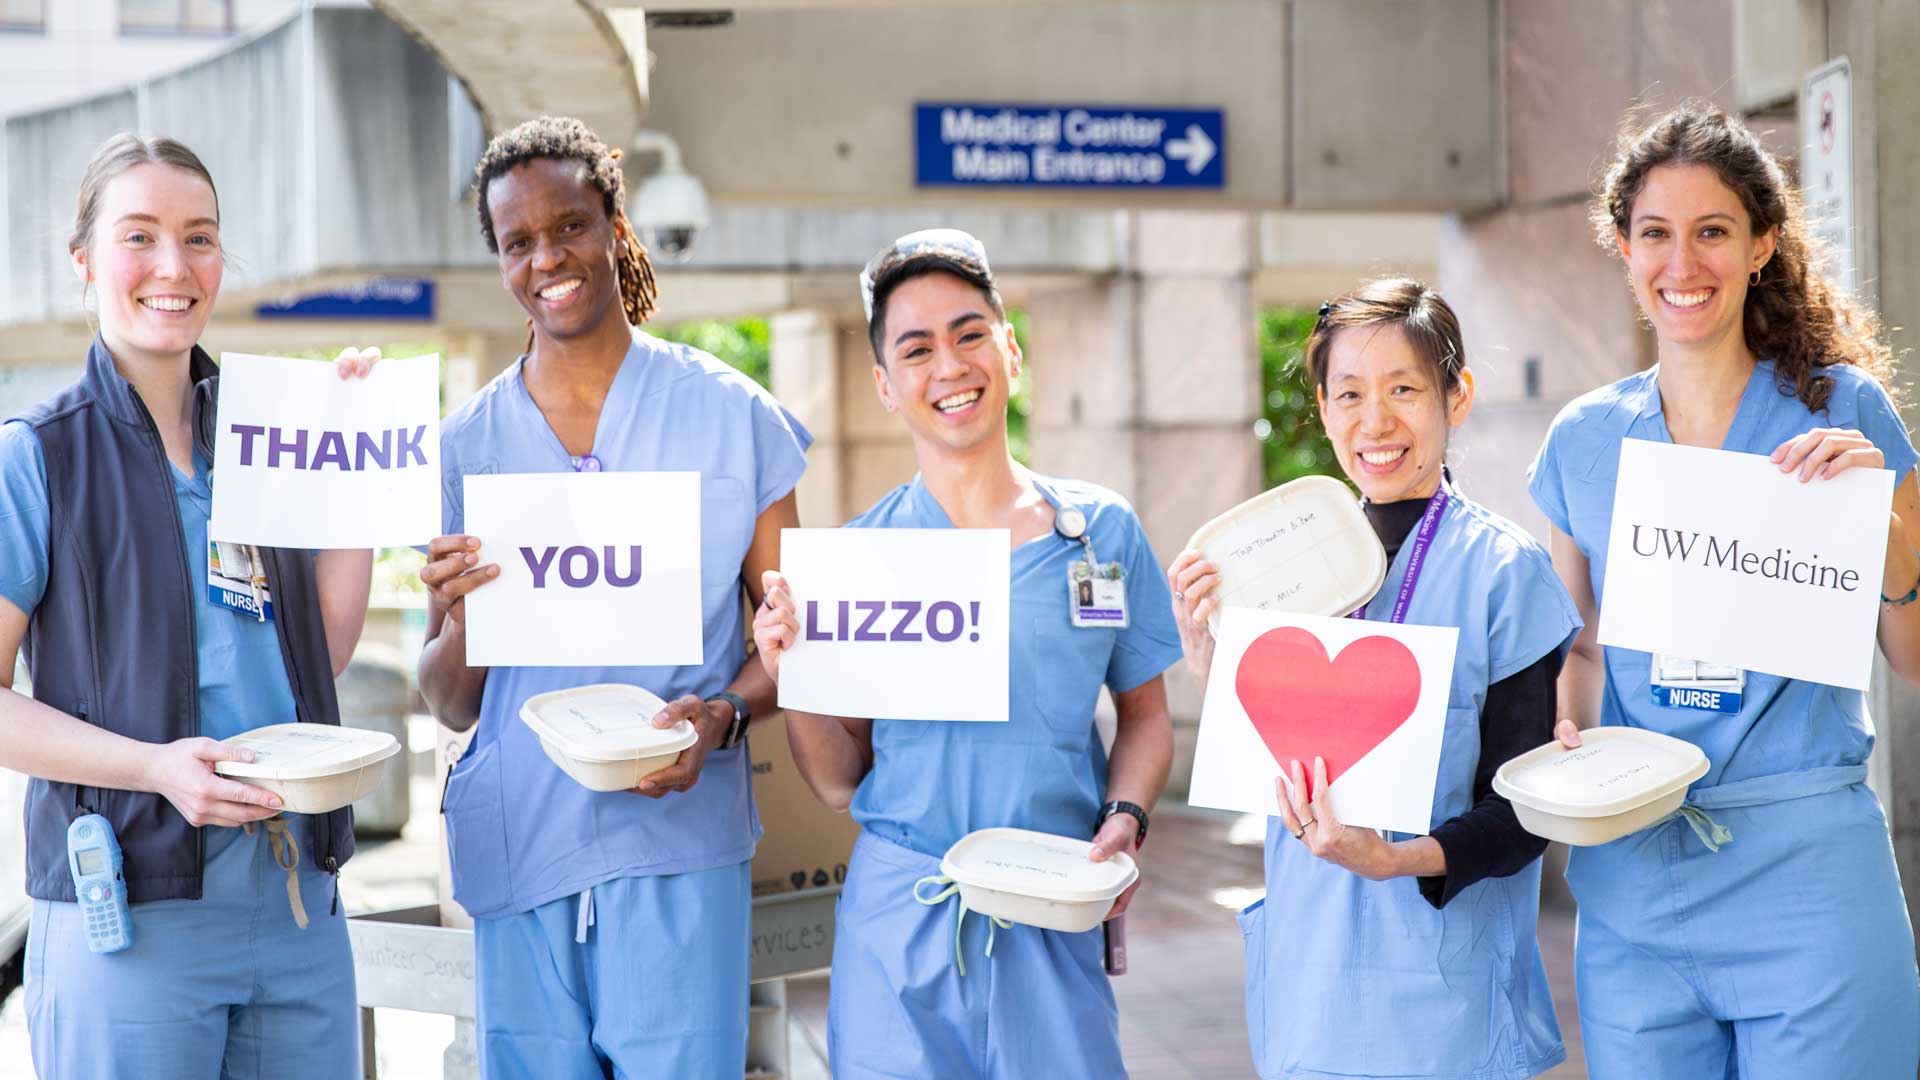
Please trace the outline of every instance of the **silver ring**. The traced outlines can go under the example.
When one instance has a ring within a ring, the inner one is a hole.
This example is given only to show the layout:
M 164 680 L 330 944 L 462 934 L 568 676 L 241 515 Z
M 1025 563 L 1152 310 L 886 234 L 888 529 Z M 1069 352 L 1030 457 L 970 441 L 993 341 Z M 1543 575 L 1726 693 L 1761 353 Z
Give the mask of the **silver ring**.
M 1305 829 L 1303 825 L 1301 828 L 1293 832 L 1296 839 L 1304 839 Z
M 1184 593 L 1180 590 L 1175 590 L 1173 595 L 1176 600 L 1184 600 Z

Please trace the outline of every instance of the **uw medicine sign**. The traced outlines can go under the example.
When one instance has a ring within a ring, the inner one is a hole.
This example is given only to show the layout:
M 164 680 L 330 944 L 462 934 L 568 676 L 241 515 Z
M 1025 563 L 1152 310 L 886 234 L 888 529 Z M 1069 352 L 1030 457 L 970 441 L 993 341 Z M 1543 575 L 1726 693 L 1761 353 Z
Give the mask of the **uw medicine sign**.
M 1060 105 L 1017 105 L 966 103 L 922 103 L 916 105 L 916 184 L 923 187 L 956 186 L 1187 189 L 1222 189 L 1225 185 L 1226 143 L 1224 110 Z

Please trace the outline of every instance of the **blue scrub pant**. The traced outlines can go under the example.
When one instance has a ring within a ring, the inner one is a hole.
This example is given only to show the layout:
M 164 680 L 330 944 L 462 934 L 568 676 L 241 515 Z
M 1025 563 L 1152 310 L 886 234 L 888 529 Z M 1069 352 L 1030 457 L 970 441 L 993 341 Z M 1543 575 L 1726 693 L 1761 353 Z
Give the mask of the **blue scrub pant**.
M 40 1080 L 224 1080 L 295 1076 L 328 1080 L 357 1080 L 361 1076 L 359 1030 L 353 967 L 344 908 L 330 915 L 336 883 L 313 865 L 305 821 L 290 815 L 301 846 L 299 880 L 309 927 L 294 925 L 283 869 L 274 862 L 265 831 L 209 828 L 202 899 L 155 901 L 132 907 L 133 945 L 115 954 L 94 954 L 87 945 L 77 904 L 36 899 L 29 933 L 25 992 L 34 1066 Z
M 934 906 L 922 905 L 912 895 L 916 880 L 941 873 L 938 860 L 863 832 L 857 842 L 837 910 L 829 1005 L 829 1060 L 836 1080 L 895 1080 L 924 1077 L 952 1080 L 1120 1080 L 1127 1076 L 1120 1050 L 1117 1007 L 1103 964 L 1103 940 L 1100 930 L 1071 934 L 1020 925 L 995 931 L 992 957 L 985 956 L 989 921 L 969 912 L 962 935 L 966 975 L 955 967 L 956 896 Z
M 1606 845 L 1574 849 L 1567 877 L 1580 904 L 1576 970 L 1587 1067 L 1593 1080 L 1803 1080 L 1906 1080 L 1920 1067 L 1920 995 L 1912 932 L 1881 807 L 1863 783 L 1826 793 L 1753 806 L 1709 810 L 1735 837 L 1715 854 L 1679 819 Z
M 751 890 L 749 863 L 675 875 L 616 878 L 591 888 L 591 922 L 581 943 L 583 896 L 566 896 L 520 914 L 475 920 L 478 1049 L 482 1076 L 499 1080 L 603 1080 L 607 1077 L 732 1080 L 744 1074 L 747 1044 Z

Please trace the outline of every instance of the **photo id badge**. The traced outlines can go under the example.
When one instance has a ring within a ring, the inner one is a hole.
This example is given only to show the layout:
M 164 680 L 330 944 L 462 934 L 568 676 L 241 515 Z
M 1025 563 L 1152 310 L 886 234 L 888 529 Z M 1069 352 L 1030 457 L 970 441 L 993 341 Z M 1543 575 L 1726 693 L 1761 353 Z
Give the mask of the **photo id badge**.
M 271 594 L 265 580 L 263 568 L 255 566 L 251 551 L 245 544 L 208 541 L 208 601 L 229 610 L 262 621 L 270 621 L 274 618 Z
M 1651 663 L 1650 684 L 1655 703 L 1660 706 L 1728 714 L 1738 713 L 1742 707 L 1745 673 L 1742 669 L 1671 656 L 1653 655 Z
M 1110 562 L 1094 570 L 1086 560 L 1077 560 L 1069 564 L 1068 582 L 1071 625 L 1077 628 L 1104 628 L 1125 629 L 1128 625 L 1127 597 L 1124 568 L 1118 562 Z

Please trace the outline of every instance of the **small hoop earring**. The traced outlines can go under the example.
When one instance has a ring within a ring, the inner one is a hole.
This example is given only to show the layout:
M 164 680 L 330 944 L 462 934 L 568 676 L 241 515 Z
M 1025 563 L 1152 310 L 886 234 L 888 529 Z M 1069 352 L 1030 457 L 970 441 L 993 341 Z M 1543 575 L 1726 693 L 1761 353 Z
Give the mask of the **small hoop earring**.
M 1757 286 L 1760 282 L 1761 275 L 1760 270 L 1756 269 L 1750 273 L 1749 280 L 1750 287 Z

